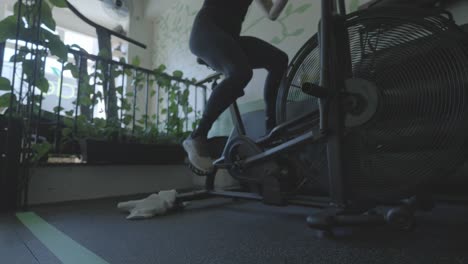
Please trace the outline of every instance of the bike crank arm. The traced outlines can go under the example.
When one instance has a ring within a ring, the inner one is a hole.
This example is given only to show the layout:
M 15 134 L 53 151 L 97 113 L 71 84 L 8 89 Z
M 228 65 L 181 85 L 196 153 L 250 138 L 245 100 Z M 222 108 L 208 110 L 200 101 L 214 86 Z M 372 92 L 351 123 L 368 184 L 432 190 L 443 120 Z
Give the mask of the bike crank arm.
M 306 133 L 291 140 L 272 148 L 265 151 L 257 155 L 251 156 L 244 160 L 239 162 L 240 167 L 245 167 L 254 166 L 254 165 L 265 161 L 270 160 L 292 149 L 305 143 L 315 143 L 322 140 L 325 137 L 320 135 L 316 137 L 314 131 L 310 131 Z

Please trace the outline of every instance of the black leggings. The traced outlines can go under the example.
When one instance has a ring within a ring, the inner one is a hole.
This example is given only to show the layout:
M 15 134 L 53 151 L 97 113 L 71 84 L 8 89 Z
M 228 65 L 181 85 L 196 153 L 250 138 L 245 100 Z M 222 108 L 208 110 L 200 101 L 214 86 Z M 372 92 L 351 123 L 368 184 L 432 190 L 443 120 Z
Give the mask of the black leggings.
M 276 99 L 281 80 L 287 69 L 288 63 L 288 57 L 286 53 L 266 42 L 254 37 L 240 36 L 223 29 L 209 14 L 199 13 L 195 21 L 190 40 L 190 48 L 193 54 L 204 60 L 208 64 L 215 70 L 224 74 L 225 78 L 213 91 L 208 101 L 199 127 L 196 134 L 206 137 L 213 124 L 220 115 L 239 97 L 244 95 L 244 89 L 251 80 L 253 73 L 253 69 L 263 68 L 267 70 L 268 74 L 264 89 L 264 93 L 266 120 L 267 129 L 273 128 L 276 122 Z

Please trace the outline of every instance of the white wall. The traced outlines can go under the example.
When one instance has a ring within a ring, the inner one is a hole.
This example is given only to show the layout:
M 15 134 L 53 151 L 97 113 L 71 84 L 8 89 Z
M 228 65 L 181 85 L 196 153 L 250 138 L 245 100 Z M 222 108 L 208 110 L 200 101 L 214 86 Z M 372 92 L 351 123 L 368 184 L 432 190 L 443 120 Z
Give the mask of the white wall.
M 140 194 L 153 193 L 161 190 L 174 189 L 185 189 L 193 187 L 193 175 L 185 165 L 178 166 L 79 166 L 57 167 L 41 167 L 34 170 L 32 174 L 30 185 L 29 200 L 31 204 L 40 204 L 84 200 Z
M 2 20 L 6 17 L 7 3 L 5 2 L 1 2 L 0 5 L 0 20 Z
M 133 1 L 130 10 L 129 33 L 129 37 L 143 43 L 147 45 L 146 49 L 141 48 L 134 45 L 130 45 L 129 50 L 129 58 L 139 57 L 141 61 L 141 67 L 149 69 L 152 69 L 153 64 L 152 57 L 154 45 L 153 42 L 154 29 L 153 28 L 153 21 L 145 16 L 146 5 L 145 1 Z
M 150 16 L 155 17 L 154 30 L 154 43 L 153 65 L 165 64 L 168 68 L 169 72 L 175 70 L 182 70 L 187 76 L 201 79 L 212 73 L 204 67 L 196 64 L 196 58 L 190 52 L 188 47 L 189 37 L 194 18 L 204 0 L 176 0 L 171 2 L 162 0 L 149 0 L 147 9 Z M 291 59 L 304 42 L 317 32 L 317 26 L 320 16 L 320 0 L 292 0 L 278 21 L 273 22 L 268 20 L 261 9 L 255 4 L 251 7 L 244 23 L 243 35 L 250 35 L 258 37 L 275 45 L 289 54 Z M 239 99 L 241 111 L 253 111 L 263 109 L 264 105 L 262 101 L 264 81 L 266 76 L 266 70 L 255 70 L 253 79 L 245 91 L 245 96 Z M 210 135 L 227 135 L 231 130 L 231 124 L 229 114 L 225 113 L 215 124 Z M 368 0 L 348 0 L 348 7 L 354 9 L 360 4 Z
M 455 20 L 459 25 L 468 24 L 468 1 L 464 0 L 459 0 L 454 2 L 448 7 L 449 11 L 453 14 Z

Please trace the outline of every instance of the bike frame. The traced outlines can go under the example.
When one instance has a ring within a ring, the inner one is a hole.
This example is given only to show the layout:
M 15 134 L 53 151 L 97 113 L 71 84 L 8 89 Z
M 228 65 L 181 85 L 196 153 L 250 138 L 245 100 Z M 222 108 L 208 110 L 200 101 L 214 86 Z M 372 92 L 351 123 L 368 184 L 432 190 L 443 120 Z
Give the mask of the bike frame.
M 327 147 L 327 155 L 329 167 L 330 198 L 316 198 L 303 199 L 288 198 L 288 203 L 322 208 L 326 207 L 343 208 L 347 205 L 344 188 L 344 179 L 342 155 L 342 142 L 344 126 L 343 117 L 339 95 L 344 89 L 345 80 L 351 73 L 348 38 L 344 22 L 346 13 L 344 0 L 322 0 L 321 14 L 322 18 L 319 27 L 319 40 L 321 71 L 320 87 L 329 91 L 332 96 L 320 99 L 320 110 L 309 113 L 275 127 L 269 135 L 254 142 L 259 146 L 269 148 L 265 151 L 250 157 L 236 164 L 245 168 L 270 160 L 293 149 L 306 143 L 311 144 L 321 141 L 326 141 Z M 246 136 L 246 132 L 237 103 L 233 103 L 230 108 L 235 131 L 229 138 L 223 153 L 223 157 L 214 162 L 215 170 L 208 176 L 205 184 L 206 190 L 178 196 L 179 201 L 198 199 L 204 199 L 210 196 L 216 196 L 231 197 L 243 199 L 260 200 L 264 199 L 259 195 L 252 193 L 244 193 L 229 191 L 214 191 L 214 179 L 217 169 L 228 169 L 235 165 L 227 163 L 224 157 L 228 151 L 229 142 L 236 137 L 242 137 L 251 140 Z M 305 125 L 306 132 L 298 133 L 291 137 L 291 130 L 304 130 Z M 319 124 L 320 129 L 311 129 L 317 127 Z
M 321 112 L 314 112 L 290 121 L 275 128 L 268 136 L 257 141 L 258 145 L 269 145 L 279 136 L 289 129 L 302 123 L 309 123 L 316 124 L 320 121 L 320 131 L 309 131 L 257 155 L 250 157 L 238 164 L 244 167 L 248 167 L 273 158 L 305 143 L 312 143 L 326 139 L 327 144 L 327 153 L 330 188 L 329 192 L 332 206 L 342 207 L 346 205 L 344 182 L 342 151 L 343 126 L 344 122 L 339 95 L 344 88 L 346 78 L 350 76 L 350 60 L 348 38 L 344 24 L 346 12 L 344 0 L 322 0 L 321 14 L 322 18 L 319 27 L 319 40 L 321 71 L 320 86 L 329 91 L 332 96 L 320 100 Z M 247 135 L 236 102 L 230 108 L 237 134 L 231 137 Z M 219 159 L 217 163 L 219 167 L 227 168 L 233 164 L 224 163 L 224 159 Z
M 346 203 L 344 184 L 345 179 L 343 169 L 342 141 L 344 128 L 344 118 L 339 96 L 340 92 L 344 90 L 346 76 L 346 72 L 350 72 L 350 69 L 346 69 L 350 62 L 340 62 L 340 58 L 349 58 L 349 42 L 347 34 L 345 33 L 344 20 L 346 13 L 344 0 L 322 0 L 322 18 L 319 27 L 319 40 L 321 71 L 320 86 L 329 91 L 332 96 L 330 98 L 320 99 L 322 114 L 321 131 L 327 135 L 327 153 L 329 177 L 330 197 L 334 207 L 345 207 Z

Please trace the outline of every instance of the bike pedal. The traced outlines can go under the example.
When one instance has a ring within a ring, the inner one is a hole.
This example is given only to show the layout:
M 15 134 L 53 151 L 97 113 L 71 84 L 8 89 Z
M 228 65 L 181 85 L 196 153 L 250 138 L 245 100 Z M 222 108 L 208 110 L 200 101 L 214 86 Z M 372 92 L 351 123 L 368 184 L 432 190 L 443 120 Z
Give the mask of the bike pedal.
M 188 162 L 188 166 L 192 172 L 198 176 L 208 176 L 212 173 L 211 171 L 207 171 L 201 170 L 195 167 L 192 163 Z
M 308 82 L 306 82 L 302 84 L 301 87 L 302 92 L 306 93 L 307 94 L 321 99 L 328 98 L 330 97 L 330 93 L 329 90 L 317 84 Z

